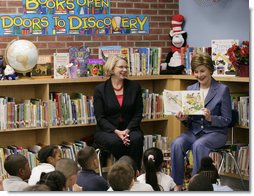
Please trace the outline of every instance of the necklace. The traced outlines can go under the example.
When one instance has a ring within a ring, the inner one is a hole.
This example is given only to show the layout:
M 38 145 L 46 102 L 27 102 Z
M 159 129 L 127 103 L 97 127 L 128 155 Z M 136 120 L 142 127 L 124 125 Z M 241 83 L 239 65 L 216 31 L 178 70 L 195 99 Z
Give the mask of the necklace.
M 123 84 L 119 87 L 121 88 L 116 88 L 112 85 L 114 90 L 117 91 L 121 91 L 123 88 Z

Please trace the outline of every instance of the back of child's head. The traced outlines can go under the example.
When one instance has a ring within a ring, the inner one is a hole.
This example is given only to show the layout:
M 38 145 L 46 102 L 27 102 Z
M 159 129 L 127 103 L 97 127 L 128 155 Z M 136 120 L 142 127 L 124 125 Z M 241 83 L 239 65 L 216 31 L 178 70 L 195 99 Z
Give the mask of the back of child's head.
M 158 183 L 157 176 L 157 172 L 161 170 L 161 168 L 163 161 L 163 155 L 162 151 L 159 148 L 153 147 L 146 150 L 143 155 L 143 164 L 145 171 L 146 183 L 151 185 L 155 191 L 160 191 L 161 189 Z
M 117 161 L 117 162 L 113 164 L 108 173 L 107 178 L 110 185 L 114 191 L 121 191 L 130 190 L 131 186 L 133 185 L 134 177 L 134 172 L 132 168 L 127 162 L 123 161 Z
M 217 179 L 219 178 L 218 170 L 217 169 L 213 163 L 213 162 L 212 158 L 208 156 L 209 157 L 204 157 L 201 159 L 201 163 L 200 167 L 198 171 L 198 173 L 202 174 L 206 176 L 210 179 L 213 184 L 217 183 Z
M 56 155 L 58 155 L 56 154 L 60 152 L 58 146 L 56 145 L 48 145 L 43 147 L 39 150 L 38 155 L 38 159 L 40 163 L 47 163 L 51 162 L 49 161 L 49 157 L 55 158 Z
M 129 164 L 132 168 L 134 172 L 134 179 L 136 179 L 136 175 L 138 171 L 137 165 L 136 162 L 129 156 L 125 155 L 121 157 L 118 161 L 124 161 Z
M 190 180 L 188 187 L 188 191 L 213 191 L 213 186 L 210 180 L 207 176 L 201 174 L 197 174 L 193 176 Z
M 23 174 L 27 176 L 24 176 L 25 179 L 28 179 L 30 176 L 31 172 L 29 167 L 27 158 L 24 156 L 20 154 L 10 154 L 5 160 L 4 164 L 4 168 L 9 175 L 15 176 L 19 176 L 21 175 L 20 172 L 21 169 L 27 171 L 27 174 Z M 22 177 L 23 179 L 23 176 Z
M 95 158 L 96 159 L 97 157 L 96 152 L 94 148 L 90 146 L 87 146 L 83 148 L 77 153 L 77 155 L 76 159 L 78 163 L 82 168 L 83 170 L 86 169 L 91 169 L 91 165 Z
M 56 170 L 48 173 L 42 172 L 40 178 L 39 182 L 36 183 L 39 184 L 43 184 L 47 185 L 50 189 L 52 191 L 62 191 L 67 190 L 66 187 L 66 178 L 62 172 Z
M 30 186 L 29 186 L 22 190 L 25 191 L 51 191 L 50 187 L 45 184 L 38 184 Z
M 67 178 L 75 174 L 76 175 L 79 169 L 78 168 L 77 164 L 74 160 L 67 158 L 63 158 L 56 162 L 56 164 L 55 169 L 63 173 L 65 176 Z
M 67 180 L 67 184 L 70 189 L 76 182 L 76 177 L 79 169 L 77 164 L 74 160 L 67 158 L 63 158 L 56 162 L 56 164 L 55 169 L 63 173 L 65 176 Z

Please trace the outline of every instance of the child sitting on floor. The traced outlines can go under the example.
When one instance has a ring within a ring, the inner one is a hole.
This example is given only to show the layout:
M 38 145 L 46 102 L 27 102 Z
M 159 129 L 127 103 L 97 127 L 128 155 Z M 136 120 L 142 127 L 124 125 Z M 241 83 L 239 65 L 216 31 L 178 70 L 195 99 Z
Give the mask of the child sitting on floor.
M 153 187 L 154 191 L 169 191 L 173 190 L 176 184 L 170 176 L 165 174 L 166 173 L 161 172 L 163 161 L 163 155 L 162 151 L 159 148 L 153 147 L 146 150 L 143 155 L 143 166 L 145 170 L 145 173 L 139 176 L 137 179 L 141 182 L 149 184 Z
M 7 179 L 3 180 L 3 190 L 6 191 L 21 191 L 25 188 L 29 186 L 27 182 L 24 181 L 27 180 L 28 180 L 31 174 L 31 172 L 28 161 L 26 157 L 20 154 L 10 154 L 5 160 L 4 164 L 4 168 L 9 175 L 9 176 Z
M 69 191 L 79 192 L 82 191 L 82 187 L 79 187 L 76 183 L 77 179 L 77 175 L 79 170 L 77 163 L 73 160 L 68 158 L 63 158 L 56 162 L 55 169 L 58 171 L 62 172 L 65 176 L 67 180 L 67 187 Z
M 55 170 L 55 165 L 57 161 L 61 159 L 61 152 L 57 145 L 49 145 L 41 148 L 38 153 L 38 159 L 40 163 L 40 164 L 32 169 L 32 173 L 28 182 L 29 185 L 34 185 L 39 181 L 41 173 L 43 172 L 47 173 Z
M 132 187 L 134 183 L 134 171 L 130 165 L 127 162 L 123 161 L 116 161 L 118 162 L 114 163 L 109 172 L 107 176 L 109 183 L 114 192 L 115 191 L 129 191 Z
M 90 146 L 87 146 L 83 148 L 77 153 L 77 160 L 78 164 L 82 167 L 82 171 L 78 174 L 77 180 L 77 184 L 83 188 L 83 191 L 106 191 L 109 187 L 109 186 L 107 182 L 103 177 L 96 174 L 95 170 L 98 169 L 99 164 L 96 152 L 94 148 Z
M 198 172 L 200 174 L 207 176 L 210 180 L 213 186 L 214 191 L 234 191 L 228 186 L 223 186 L 219 185 L 218 180 L 220 177 L 217 169 L 213 163 L 213 161 L 211 157 L 203 157 L 201 160 L 201 165 Z

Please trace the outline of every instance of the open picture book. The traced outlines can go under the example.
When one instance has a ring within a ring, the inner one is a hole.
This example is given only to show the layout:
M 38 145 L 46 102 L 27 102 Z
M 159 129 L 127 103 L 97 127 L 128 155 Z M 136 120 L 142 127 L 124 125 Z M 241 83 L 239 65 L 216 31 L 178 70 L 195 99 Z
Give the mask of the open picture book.
M 186 91 L 188 90 L 182 91 L 172 91 L 164 89 L 163 94 L 164 114 L 167 115 L 175 115 L 177 112 L 181 111 L 186 115 L 203 115 L 204 101 L 204 97 L 203 92 L 199 91 Z

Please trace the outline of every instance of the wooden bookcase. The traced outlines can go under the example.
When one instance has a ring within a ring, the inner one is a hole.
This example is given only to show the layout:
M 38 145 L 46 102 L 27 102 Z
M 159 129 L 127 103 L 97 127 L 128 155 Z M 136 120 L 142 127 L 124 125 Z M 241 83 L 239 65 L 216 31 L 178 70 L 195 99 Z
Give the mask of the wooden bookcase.
M 23 79 L 12 81 L 4 80 L 0 82 L 0 96 L 7 96 L 14 97 L 17 103 L 21 102 L 25 99 L 35 98 L 39 98 L 44 101 L 49 101 L 49 93 L 54 91 L 70 93 L 80 92 L 86 95 L 93 95 L 95 85 L 105 81 L 107 78 L 78 78 L 74 79 Z M 59 144 L 65 141 L 71 141 L 71 142 L 92 134 L 95 129 L 95 124 L 89 124 L 85 125 L 78 125 L 52 126 L 44 128 L 28 128 L 5 130 L 0 130 L 0 146 L 5 147 L 9 145 L 13 145 L 22 146 L 26 148 L 38 143 L 49 144 Z M 156 76 L 129 77 L 129 79 L 138 81 L 141 84 L 142 88 L 146 88 L 155 93 L 162 93 L 163 89 L 176 90 L 185 90 L 187 86 L 196 82 L 195 78 L 193 76 L 185 75 L 160 75 Z M 159 119 L 143 120 L 141 126 L 145 134 L 159 134 L 166 136 L 172 140 L 178 136 L 184 129 L 180 122 L 173 116 L 167 116 Z M 225 77 L 215 78 L 215 79 L 223 83 L 227 84 L 230 88 L 231 93 L 249 93 L 249 78 L 235 77 Z M 249 143 L 249 129 L 246 127 L 235 127 L 234 137 L 237 142 Z
M 79 92 L 88 95 L 93 95 L 95 85 L 105 81 L 107 78 L 78 78 L 74 79 L 24 79 L 12 81 L 5 80 L 0 82 L 0 96 L 10 96 L 15 98 L 16 102 L 20 102 L 25 99 L 35 98 L 39 98 L 45 101 L 49 101 L 49 93 L 54 91 L 70 93 Z M 94 132 L 95 124 L 89 124 L 87 125 L 73 125 L 57 126 L 45 128 L 26 128 L 10 130 L 4 130 L 0 131 L 0 142 L 1 146 L 6 146 L 11 144 L 20 145 L 24 147 L 28 147 L 31 145 L 38 143 L 43 143 L 48 144 L 53 143 L 57 144 L 63 141 L 73 141 Z M 176 90 L 185 90 L 187 86 L 196 82 L 195 78 L 193 76 L 185 75 L 161 75 L 157 76 L 130 77 L 131 80 L 135 80 L 139 82 L 143 88 L 148 88 L 151 92 L 158 93 L 162 93 L 163 89 Z M 154 134 L 159 133 L 172 139 L 178 136 L 184 129 L 179 121 L 173 116 L 168 116 L 160 119 L 143 120 L 142 125 L 145 134 Z M 249 93 L 249 78 L 233 77 L 228 77 L 222 78 L 215 78 L 215 79 L 228 85 L 231 93 Z M 235 138 L 237 142 L 248 142 L 248 127 L 236 127 Z M 247 132 L 244 135 L 243 132 Z

